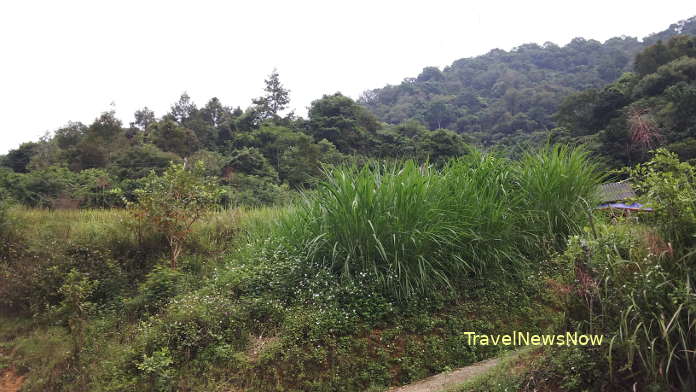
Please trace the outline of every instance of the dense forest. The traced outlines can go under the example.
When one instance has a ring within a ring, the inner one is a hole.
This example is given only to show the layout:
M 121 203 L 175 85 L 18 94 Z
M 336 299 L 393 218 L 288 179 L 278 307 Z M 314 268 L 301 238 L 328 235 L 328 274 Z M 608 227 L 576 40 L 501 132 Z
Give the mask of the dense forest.
M 676 153 L 684 160 L 696 159 L 696 37 L 682 35 L 673 37 L 665 42 L 659 41 L 638 54 L 635 60 L 635 72 L 625 73 L 614 82 L 600 88 L 587 90 L 571 95 L 561 105 L 556 118 L 558 122 L 575 141 L 588 144 L 617 167 L 644 161 L 651 149 L 663 146 Z
M 416 78 L 407 78 L 400 84 L 367 91 L 360 97 L 359 102 L 375 114 L 380 120 L 393 124 L 412 119 L 420 121 L 430 129 L 448 128 L 486 145 L 504 143 L 523 138 L 536 131 L 548 131 L 559 125 L 554 116 L 562 100 L 570 94 L 592 88 L 599 88 L 614 81 L 624 73 L 633 70 L 635 54 L 658 41 L 666 41 L 674 35 L 696 34 L 696 17 L 673 24 L 664 31 L 649 36 L 640 41 L 636 38 L 623 36 L 610 39 L 603 43 L 578 37 L 562 47 L 550 42 L 542 44 L 526 44 L 509 51 L 494 49 L 485 55 L 457 60 L 442 70 L 435 67 L 426 67 Z
M 292 114 L 280 115 L 289 103 L 289 92 L 281 84 L 278 73 L 273 72 L 266 81 L 266 95 L 253 100 L 252 105 L 245 110 L 226 106 L 214 97 L 199 109 L 185 92 L 167 114 L 158 117 L 146 107 L 134 113 L 134 121 L 125 127 L 112 112 L 104 112 L 90 124 L 71 123 L 36 142 L 27 142 L 0 158 L 0 188 L 16 201 L 32 206 L 118 206 L 131 199 L 141 180 L 151 171 L 160 173 L 172 162 L 203 160 L 209 175 L 218 176 L 228 190 L 225 203 L 254 205 L 269 204 L 283 200 L 290 190 L 306 187 L 328 165 L 363 162 L 372 158 L 391 158 L 410 157 L 439 162 L 464 153 L 464 139 L 449 130 L 429 131 L 416 121 L 388 127 L 378 121 L 372 114 L 349 98 L 338 93 L 325 96 L 312 103 L 306 120 Z

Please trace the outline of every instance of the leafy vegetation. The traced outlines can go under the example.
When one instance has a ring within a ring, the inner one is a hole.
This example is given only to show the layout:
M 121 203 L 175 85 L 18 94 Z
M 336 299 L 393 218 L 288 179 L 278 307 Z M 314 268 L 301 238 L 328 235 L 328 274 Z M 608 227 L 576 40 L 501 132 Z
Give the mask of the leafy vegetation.
M 603 155 L 616 167 L 642 162 L 648 159 L 650 150 L 662 146 L 679 154 L 681 159 L 688 160 L 695 158 L 693 146 L 695 142 L 693 137 L 696 121 L 695 102 L 696 92 L 696 38 L 692 36 L 677 36 L 664 43 L 660 41 L 641 52 L 636 58 L 636 73 L 626 73 L 612 83 L 599 89 L 591 89 L 568 97 L 561 106 L 558 113 L 558 124 L 567 128 L 572 136 L 591 145 L 594 150 Z
M 696 297 L 692 283 L 696 277 L 693 266 L 694 258 L 693 246 L 695 215 L 694 216 L 693 167 L 679 162 L 674 155 L 662 150 L 649 162 L 631 171 L 632 177 L 644 192 L 643 196 L 655 205 L 654 223 L 658 232 L 648 230 L 643 233 L 631 228 L 625 233 L 623 241 L 599 238 L 597 243 L 588 243 L 591 249 L 588 265 L 600 274 L 602 285 L 592 296 L 603 308 L 596 315 L 590 314 L 587 320 L 592 329 L 597 323 L 615 336 L 610 359 L 626 363 L 625 368 L 635 370 L 639 376 L 656 385 L 688 390 L 696 387 L 696 357 L 693 348 L 696 343 L 696 326 L 693 322 Z M 618 377 L 632 377 L 621 373 Z
M 124 220 L 112 235 L 124 236 L 127 243 L 148 242 L 147 234 L 159 239 L 152 258 L 145 266 L 138 255 L 118 254 L 116 242 L 107 242 L 91 229 L 104 230 L 105 226 L 69 229 L 25 226 L 22 233 L 86 235 L 87 243 L 80 244 L 84 259 L 73 250 L 80 241 L 66 237 L 61 247 L 51 249 L 54 257 L 40 267 L 50 272 L 47 277 L 13 267 L 42 250 L 43 240 L 24 242 L 25 255 L 11 261 L 3 277 L 12 294 L 4 305 L 16 312 L 33 313 L 37 322 L 57 321 L 73 337 L 70 352 L 60 363 L 47 365 L 66 369 L 64 379 L 36 381 L 36 388 L 69 389 L 77 385 L 96 390 L 137 390 L 208 389 L 217 386 L 266 390 L 276 387 L 292 390 L 360 390 L 398 384 L 494 355 L 499 348 L 468 346 L 461 330 L 509 330 L 512 323 L 542 329 L 551 328 L 557 319 L 548 305 L 530 300 L 541 296 L 553 302 L 545 286 L 528 277 L 535 273 L 552 274 L 553 270 L 525 264 L 512 256 L 528 256 L 533 242 L 550 243 L 552 236 L 526 230 L 519 242 L 504 243 L 502 236 L 520 228 L 512 226 L 532 217 L 540 219 L 552 212 L 525 208 L 538 205 L 530 200 L 540 192 L 557 192 L 557 198 L 568 198 L 567 208 L 586 208 L 573 202 L 579 182 L 596 183 L 595 168 L 583 153 L 557 147 L 529 155 L 526 162 L 549 168 L 548 161 L 560 164 L 565 175 L 575 181 L 525 193 L 519 187 L 527 174 L 512 160 L 476 151 L 439 169 L 406 162 L 402 165 L 342 168 L 327 173 L 326 180 L 297 204 L 281 210 L 279 222 L 268 221 L 252 212 L 233 230 L 233 248 L 226 243 L 221 257 L 211 262 L 199 257 L 216 248 L 190 244 L 182 255 L 179 269 L 172 270 L 157 263 L 169 250 L 162 230 L 148 231 L 145 237 L 129 227 L 140 223 L 117 211 Z M 421 259 L 434 260 L 444 267 L 441 272 L 424 269 L 418 273 L 439 275 L 448 281 L 433 279 L 419 282 L 406 275 L 375 280 L 368 263 L 371 259 L 378 273 L 390 273 L 396 264 L 419 263 L 409 253 L 420 252 Z M 314 225 L 328 233 L 334 224 L 352 231 L 333 241 L 350 241 L 360 261 L 335 243 L 316 239 L 313 253 L 307 253 L 314 234 L 302 219 L 317 219 Z M 169 186 L 146 188 L 163 199 L 185 174 L 175 165 L 156 180 Z M 215 217 L 195 225 L 188 243 L 204 244 L 205 226 L 215 225 Z M 347 267 L 338 267 L 321 260 L 332 245 Z M 474 201 L 497 196 L 489 207 L 474 208 Z M 519 309 L 500 315 L 497 304 L 511 304 Z M 14 210 L 24 222 L 39 212 Z M 403 242 L 404 250 L 385 241 L 392 236 Z M 461 239 L 438 229 L 436 224 L 462 235 Z M 44 294 L 22 296 L 40 286 Z M 361 233 L 372 220 L 377 230 Z M 494 276 L 493 269 L 507 274 L 507 280 Z M 341 268 L 355 273 L 341 280 Z M 510 220 L 495 210 L 504 205 Z M 85 217 L 96 218 L 106 213 L 91 212 Z M 93 361 L 108 352 L 109 361 Z M 44 308 L 52 309 L 47 319 L 41 315 Z M 56 220 L 54 224 L 73 225 L 71 221 Z M 489 218 L 497 217 L 496 226 L 490 225 Z M 352 219 L 337 210 L 356 214 Z M 471 318 L 471 311 L 486 317 Z M 438 236 L 451 242 L 440 244 Z M 99 251 L 86 251 L 99 244 Z
M 219 201 L 224 206 L 262 206 L 288 202 L 293 190 L 311 188 L 324 167 L 350 163 L 358 164 L 374 159 L 410 158 L 438 163 L 465 153 L 465 139 L 449 130 L 429 131 L 419 123 L 408 123 L 393 127 L 381 123 L 369 112 L 350 98 L 337 93 L 313 101 L 306 120 L 283 112 L 289 102 L 289 92 L 283 86 L 275 71 L 266 81 L 266 95 L 254 100 L 252 105 L 244 111 L 225 106 L 215 97 L 199 109 L 185 92 L 161 119 L 147 108 L 137 111 L 133 122 L 127 128 L 116 118 L 114 112 L 103 112 L 92 124 L 70 123 L 38 141 L 26 143 L 0 157 L 0 190 L 16 202 L 33 207 L 62 208 L 90 207 L 95 208 L 123 207 L 126 201 L 135 202 L 137 190 L 145 187 L 150 172 L 160 175 L 173 163 L 203 161 L 205 174 L 218 178 L 217 183 L 227 191 Z
M 581 332 L 605 335 L 610 343 L 597 347 L 546 348 L 533 357 L 517 363 L 512 377 L 504 370 L 495 372 L 469 385 L 462 387 L 461 391 L 492 391 L 559 388 L 565 390 L 634 390 L 639 384 L 646 390 L 692 390 L 696 385 L 696 360 L 693 349 L 695 343 L 694 307 L 696 296 L 692 283 L 694 278 L 693 223 L 693 167 L 677 159 L 673 153 L 660 149 L 651 160 L 630 170 L 631 176 L 643 194 L 641 199 L 655 208 L 655 213 L 643 218 L 641 225 L 630 219 L 623 219 L 615 224 L 600 224 L 583 235 L 571 236 L 567 249 L 559 257 L 560 264 L 569 267 L 564 281 L 568 288 L 559 292 L 566 296 L 569 327 Z
M 439 168 L 405 160 L 404 164 L 353 166 L 330 170 L 316 188 L 288 207 L 259 210 L 216 212 L 204 222 L 195 223 L 176 271 L 160 263 L 170 251 L 163 233 L 142 227 L 124 211 L 41 211 L 12 208 L 20 251 L 3 261 L 3 309 L 14 314 L 33 314 L 34 327 L 8 322 L 4 333 L 10 346 L 18 348 L 8 359 L 29 374 L 29 390 L 61 389 L 120 390 L 207 390 L 215 388 L 262 390 L 380 390 L 498 354 L 500 347 L 468 345 L 462 331 L 501 334 L 523 329 L 549 333 L 565 329 L 606 335 L 610 344 L 594 348 L 548 348 L 516 367 L 515 376 L 500 380 L 494 374 L 471 387 L 477 390 L 553 386 L 570 390 L 622 389 L 638 381 L 661 387 L 689 387 L 693 381 L 693 298 L 692 237 L 693 209 L 687 198 L 693 183 L 692 168 L 664 150 L 654 160 L 629 171 L 638 188 L 656 210 L 641 226 L 629 221 L 611 226 L 590 210 L 599 176 L 597 166 L 583 150 L 557 146 L 526 153 L 518 161 L 476 150 Z M 56 336 L 69 337 L 66 354 L 49 363 L 36 360 L 37 344 L 53 350 Z M 158 180 L 175 185 L 179 166 L 174 166 Z M 62 377 L 33 378 L 57 371 Z M 166 195 L 168 187 L 150 189 Z M 583 229 L 592 218 L 593 229 Z
M 281 225 L 281 234 L 293 244 L 301 244 L 305 257 L 327 267 L 344 280 L 351 280 L 358 276 L 369 276 L 397 296 L 402 298 L 452 286 L 453 281 L 473 275 L 485 276 L 493 271 L 513 275 L 525 269 L 524 265 L 529 256 L 544 257 L 537 244 L 561 238 L 577 229 L 586 216 L 586 205 L 581 200 L 592 200 L 599 180 L 597 166 L 589 162 L 584 152 L 559 147 L 528 154 L 518 162 L 473 150 L 464 158 L 451 162 L 440 170 L 410 161 L 403 166 L 387 166 L 339 169 L 332 172 Z
M 214 206 L 222 194 L 222 190 L 210 179 L 205 177 L 203 173 L 203 163 L 199 160 L 189 171 L 183 165 L 173 165 L 164 172 L 162 176 L 156 176 L 153 172 L 145 179 L 143 188 L 136 191 L 137 203 L 133 207 L 133 211 L 137 219 L 153 225 L 155 230 L 163 234 L 168 241 L 171 252 L 171 267 L 176 269 L 177 261 L 182 252 L 184 244 L 190 235 L 194 224 L 199 221 L 210 208 Z
M 498 366 L 491 371 L 452 389 L 452 392 L 497 392 L 542 390 L 585 391 L 597 391 L 606 390 L 604 383 L 609 369 L 599 350 L 574 347 L 555 347 L 551 348 L 523 349 L 519 355 L 504 358 Z
M 525 141 L 533 132 L 553 129 L 557 124 L 553 117 L 564 98 L 576 92 L 600 87 L 617 79 L 625 72 L 632 70 L 634 55 L 659 40 L 667 41 L 671 36 L 682 34 L 696 34 L 696 18 L 691 18 L 672 26 L 667 30 L 645 38 L 642 42 L 632 37 L 616 37 L 603 42 L 576 38 L 562 48 L 552 43 L 522 45 L 510 51 L 495 49 L 485 55 L 457 60 L 442 70 L 435 67 L 426 67 L 416 78 L 407 78 L 400 84 L 367 91 L 361 97 L 359 102 L 372 111 L 380 119 L 388 123 L 396 124 L 412 119 L 420 121 L 430 129 L 447 128 L 472 137 L 486 145 L 499 144 L 508 138 Z
M 459 388 L 463 391 L 552 390 L 693 390 L 696 386 L 695 268 L 696 203 L 692 149 L 695 41 L 693 17 L 641 42 L 630 38 L 612 39 L 603 44 L 576 39 L 565 47 L 529 45 L 458 62 L 443 71 L 428 67 L 417 79 L 366 94 L 359 104 L 337 92 L 312 102 L 307 119 L 283 113 L 291 97 L 275 71 L 268 77 L 264 94 L 245 110 L 226 107 L 216 97 L 199 109 L 185 92 L 162 118 L 143 107 L 128 128 L 107 111 L 89 126 L 73 122 L 36 142 L 24 144 L 0 159 L 0 369 L 10 367 L 25 376 L 24 391 L 161 391 L 246 390 L 269 391 L 378 391 L 501 354 L 508 346 L 470 345 L 463 331 L 485 334 L 578 332 L 604 335 L 608 343 L 598 347 L 549 347 L 506 360 L 498 370 Z M 630 180 L 651 213 L 623 216 L 595 209 L 597 185 L 606 178 L 603 166 L 635 165 L 609 174 Z M 548 133 L 531 131 L 556 125 L 564 125 Z M 469 144 L 499 144 L 489 151 Z M 545 146 L 528 148 L 522 141 Z

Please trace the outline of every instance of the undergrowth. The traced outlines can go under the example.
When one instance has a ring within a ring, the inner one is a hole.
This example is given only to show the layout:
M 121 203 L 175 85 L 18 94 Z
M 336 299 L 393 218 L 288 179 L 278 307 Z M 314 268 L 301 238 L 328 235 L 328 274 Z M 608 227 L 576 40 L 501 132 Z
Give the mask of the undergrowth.
M 528 154 L 519 162 L 476 151 L 439 169 L 408 163 L 390 166 L 336 169 L 302 201 L 285 208 L 219 211 L 197 226 L 177 269 L 165 267 L 166 243 L 146 223 L 125 219 L 121 211 L 54 212 L 14 209 L 19 222 L 18 256 L 3 264 L 3 278 L 12 288 L 2 304 L 20 315 L 33 315 L 31 331 L 54 331 L 72 338 L 63 340 L 65 355 L 36 372 L 28 368 L 28 390 L 153 391 L 189 390 L 330 391 L 380 390 L 500 354 L 497 346 L 469 346 L 462 332 L 503 333 L 524 329 L 540 333 L 559 329 L 563 304 L 549 282 L 562 280 L 567 268 L 553 261 L 541 262 L 562 248 L 557 233 L 576 233 L 588 215 L 582 199 L 591 200 L 599 175 L 583 151 L 554 148 Z M 26 339 L 38 344 L 43 337 L 26 332 L 7 339 L 13 348 Z M 32 356 L 29 351 L 16 351 L 11 360 L 18 363 Z M 43 372 L 61 374 L 60 378 L 33 379 Z

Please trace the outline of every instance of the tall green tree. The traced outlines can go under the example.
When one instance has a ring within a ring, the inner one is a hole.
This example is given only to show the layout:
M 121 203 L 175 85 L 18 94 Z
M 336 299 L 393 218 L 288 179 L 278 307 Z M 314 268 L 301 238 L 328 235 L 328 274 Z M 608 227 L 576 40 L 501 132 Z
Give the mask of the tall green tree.
M 85 135 L 87 131 L 87 126 L 86 126 L 80 122 L 69 122 L 68 124 L 54 132 L 54 139 L 58 146 L 62 149 L 68 149 L 77 145 L 82 139 Z
M 162 150 L 176 153 L 182 157 L 188 156 L 195 152 L 198 148 L 199 142 L 198 138 L 194 132 L 169 119 L 165 119 L 154 125 L 152 130 L 153 136 L 152 136 L 154 144 Z
M 150 125 L 156 121 L 156 117 L 154 111 L 150 110 L 146 105 L 144 108 L 137 110 L 134 114 L 135 121 L 130 124 L 133 126 L 137 127 L 142 130 L 147 130 Z
M 87 136 L 102 143 L 112 143 L 117 137 L 123 133 L 122 123 L 116 116 L 115 111 L 109 111 L 101 114 L 87 129 Z
M 379 127 L 379 122 L 372 114 L 349 98 L 339 93 L 331 95 L 326 95 L 312 103 L 308 113 L 309 118 L 308 125 L 309 131 L 316 140 L 326 139 L 335 145 L 340 152 L 345 153 L 367 152 L 372 136 Z
M 10 150 L 3 160 L 3 165 L 18 173 L 24 173 L 28 172 L 28 166 L 37 147 L 37 143 L 31 142 L 21 144 L 17 149 Z
M 290 91 L 285 88 L 280 81 L 278 72 L 275 68 L 265 81 L 265 95 L 254 100 L 253 101 L 257 108 L 257 114 L 260 121 L 262 121 L 276 117 L 282 111 L 286 109 L 290 101 L 289 95 Z
M 201 118 L 208 124 L 214 127 L 218 127 L 222 124 L 226 117 L 231 116 L 230 109 L 222 105 L 221 101 L 216 97 L 212 97 L 200 111 Z
M 170 117 L 180 124 L 183 124 L 194 115 L 197 110 L 195 103 L 191 99 L 187 92 L 183 92 L 180 97 L 178 101 L 174 104 L 172 106 L 169 113 Z
M 272 167 L 264 156 L 258 149 L 252 147 L 250 148 L 243 148 L 235 151 L 232 156 L 228 165 L 228 167 L 239 173 L 261 177 L 269 178 L 276 183 L 278 178 L 276 170 Z

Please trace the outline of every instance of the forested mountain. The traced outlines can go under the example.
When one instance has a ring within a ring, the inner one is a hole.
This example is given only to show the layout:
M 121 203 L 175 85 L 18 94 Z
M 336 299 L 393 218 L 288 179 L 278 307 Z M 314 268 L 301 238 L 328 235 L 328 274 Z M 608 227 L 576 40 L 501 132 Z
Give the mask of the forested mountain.
M 672 25 L 668 29 L 640 40 L 632 37 L 618 37 L 602 42 L 577 38 L 562 47 L 549 42 L 542 45 L 526 44 L 509 51 L 495 49 L 482 56 L 460 59 L 442 70 L 435 67 L 427 67 L 415 78 L 407 78 L 400 84 L 366 91 L 358 101 L 383 121 L 394 124 L 410 119 L 418 119 L 431 129 L 446 128 L 470 134 L 486 144 L 498 142 L 514 134 L 550 129 L 556 126 L 553 116 L 563 98 L 577 91 L 600 87 L 617 79 L 622 73 L 632 70 L 634 56 L 647 46 L 678 34 L 696 34 L 696 16 Z
M 665 147 L 677 153 L 684 161 L 696 158 L 696 36 L 679 35 L 666 42 L 658 41 L 637 55 L 635 61 L 635 72 L 626 73 L 612 83 L 600 88 L 590 89 L 571 95 L 561 104 L 557 117 L 558 122 L 563 128 L 558 134 L 568 133 L 571 140 L 589 145 L 615 166 L 629 165 L 647 159 L 649 150 L 658 147 Z

